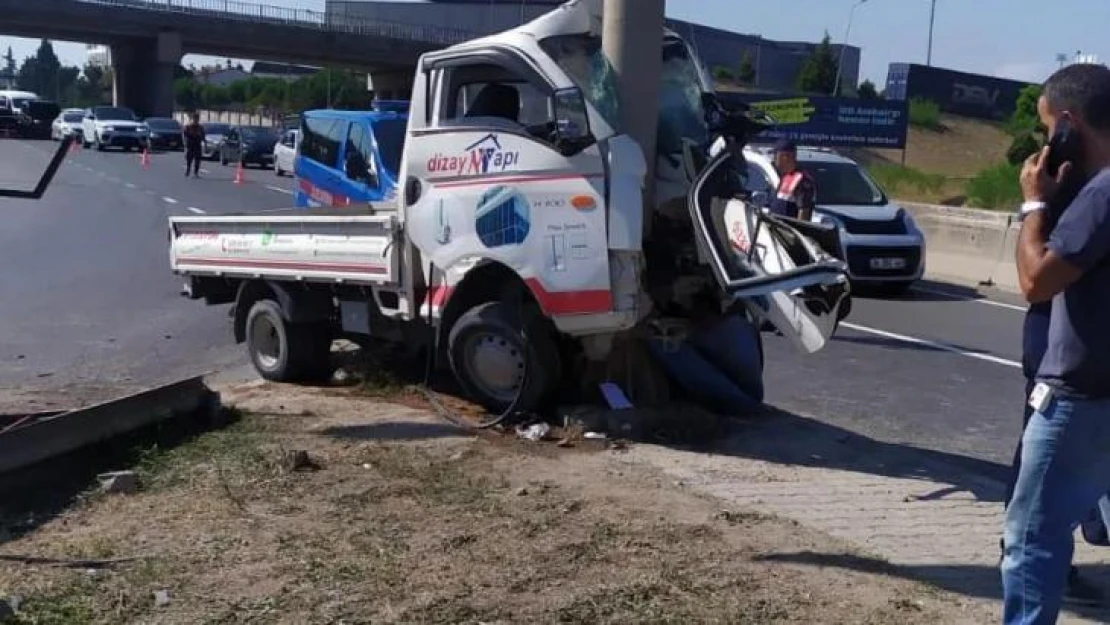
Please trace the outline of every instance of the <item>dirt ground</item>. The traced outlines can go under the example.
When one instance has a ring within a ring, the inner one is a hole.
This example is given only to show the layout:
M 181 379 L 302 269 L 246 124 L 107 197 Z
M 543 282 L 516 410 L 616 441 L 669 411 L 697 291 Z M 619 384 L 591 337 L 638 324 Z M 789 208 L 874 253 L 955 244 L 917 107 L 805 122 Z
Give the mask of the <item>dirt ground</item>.
M 350 390 L 308 389 L 253 383 L 223 393 L 242 415 L 231 424 L 168 449 L 150 448 L 138 455 L 139 491 L 129 494 L 103 494 L 92 488 L 56 517 L 0 539 L 0 598 L 15 596 L 18 610 L 10 622 L 23 624 L 140 623 L 847 623 L 979 623 L 994 620 L 975 605 L 927 586 L 883 576 L 764 561 L 761 557 L 788 551 L 852 552 L 851 547 L 798 525 L 749 510 L 728 510 L 651 473 L 613 461 L 621 446 L 580 440 L 567 447 L 494 434 L 476 436 L 453 427 L 428 411 L 356 395 Z M 11 556 L 103 560 L 62 567 L 13 560 Z M 297 450 L 307 451 L 311 465 L 293 469 L 285 461 Z

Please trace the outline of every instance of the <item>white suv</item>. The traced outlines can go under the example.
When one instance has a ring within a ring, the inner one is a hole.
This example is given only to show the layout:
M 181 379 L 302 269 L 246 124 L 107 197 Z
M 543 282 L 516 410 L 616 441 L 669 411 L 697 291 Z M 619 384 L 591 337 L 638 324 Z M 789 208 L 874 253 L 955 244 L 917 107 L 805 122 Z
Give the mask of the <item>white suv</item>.
M 813 220 L 837 227 L 851 280 L 860 285 L 879 286 L 890 292 L 904 291 L 923 276 L 925 267 L 925 240 L 908 211 L 890 201 L 878 184 L 854 161 L 828 150 L 798 148 L 798 166 L 815 180 L 817 196 Z M 747 189 L 769 199 L 774 196 L 780 179 L 772 163 L 773 152 L 749 146 L 744 153 L 747 164 Z
M 85 148 L 95 146 L 100 152 L 109 147 L 119 147 L 125 150 L 146 148 L 149 137 L 149 129 L 137 117 L 133 111 L 125 107 L 97 106 L 86 110 L 82 126 L 83 141 Z

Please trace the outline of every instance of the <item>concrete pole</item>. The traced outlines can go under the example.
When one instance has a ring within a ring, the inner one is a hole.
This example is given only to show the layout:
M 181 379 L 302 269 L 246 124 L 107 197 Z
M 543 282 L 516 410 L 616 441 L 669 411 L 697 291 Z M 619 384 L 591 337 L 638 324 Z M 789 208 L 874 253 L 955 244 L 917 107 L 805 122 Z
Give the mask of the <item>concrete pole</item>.
M 615 72 L 621 109 L 620 131 L 634 138 L 644 150 L 647 163 L 647 174 L 645 182 L 645 217 L 643 222 L 645 238 L 650 234 L 651 219 L 654 209 L 654 179 L 661 64 L 661 50 L 666 0 L 604 0 L 603 29 L 603 49 Z

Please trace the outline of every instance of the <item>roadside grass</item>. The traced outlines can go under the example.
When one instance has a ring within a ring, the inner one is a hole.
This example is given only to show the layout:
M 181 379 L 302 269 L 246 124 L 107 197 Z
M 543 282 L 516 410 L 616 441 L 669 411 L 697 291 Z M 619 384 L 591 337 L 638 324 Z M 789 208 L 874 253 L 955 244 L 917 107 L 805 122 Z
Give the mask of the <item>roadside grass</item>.
M 434 418 L 372 399 L 338 398 L 323 391 L 270 386 L 255 391 L 266 405 L 252 408 L 223 430 L 206 432 L 175 447 L 144 446 L 134 462 L 142 490 L 130 495 L 92 494 L 39 529 L 2 545 L 5 552 L 57 557 L 136 559 L 103 565 L 95 570 L 0 563 L 0 595 L 24 597 L 14 622 L 20 625 L 148 622 L 175 623 L 381 622 L 386 623 L 651 623 L 736 622 L 855 622 L 868 624 L 951 622 L 948 604 L 923 586 L 870 574 L 756 561 L 756 555 L 807 550 L 844 553 L 848 548 L 776 517 L 740 510 L 723 513 L 711 502 L 662 487 L 654 477 L 636 473 L 632 464 L 616 472 L 603 456 L 504 439 L 499 441 L 454 435 L 395 441 L 350 432 L 351 424 Z M 294 471 L 282 461 L 291 450 L 307 450 L 316 466 Z

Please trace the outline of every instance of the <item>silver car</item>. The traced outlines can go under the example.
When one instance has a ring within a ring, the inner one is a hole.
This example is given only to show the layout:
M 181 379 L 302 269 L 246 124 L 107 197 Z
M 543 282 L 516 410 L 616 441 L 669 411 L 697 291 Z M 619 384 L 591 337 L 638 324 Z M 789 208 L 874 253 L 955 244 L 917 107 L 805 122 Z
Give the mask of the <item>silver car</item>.
M 798 148 L 798 167 L 812 177 L 816 183 L 817 197 L 813 220 L 837 227 L 851 279 L 856 284 L 879 287 L 893 293 L 905 291 L 925 275 L 925 237 L 908 211 L 892 202 L 874 180 L 857 163 L 830 150 Z M 754 150 L 744 151 L 748 165 L 748 190 L 765 192 L 766 197 L 773 197 L 780 178 L 773 167 L 770 152 Z

